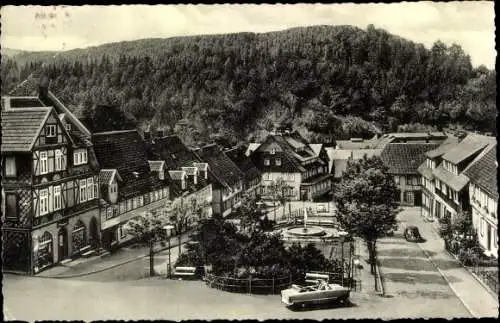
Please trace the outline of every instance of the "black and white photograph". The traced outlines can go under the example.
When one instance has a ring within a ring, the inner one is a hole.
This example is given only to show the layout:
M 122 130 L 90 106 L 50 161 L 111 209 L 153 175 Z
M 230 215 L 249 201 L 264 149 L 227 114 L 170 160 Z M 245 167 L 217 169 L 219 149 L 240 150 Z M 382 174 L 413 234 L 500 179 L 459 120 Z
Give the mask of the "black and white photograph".
M 101 320 L 235 320 L 493 318 L 499 316 L 496 63 L 494 1 L 414 2 L 384 3 L 89 5 L 9 5 L 1 7 L 1 232 L 3 316 L 6 321 L 78 320 L 88 322 Z

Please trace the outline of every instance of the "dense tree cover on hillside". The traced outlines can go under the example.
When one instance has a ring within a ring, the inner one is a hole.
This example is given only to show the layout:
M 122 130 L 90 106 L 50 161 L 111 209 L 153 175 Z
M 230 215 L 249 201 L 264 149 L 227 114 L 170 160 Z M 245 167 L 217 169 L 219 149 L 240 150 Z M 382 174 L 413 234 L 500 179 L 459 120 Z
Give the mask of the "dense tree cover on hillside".
M 318 26 L 261 34 L 246 33 L 144 40 L 118 43 L 60 53 L 54 58 L 47 53 L 23 54 L 2 62 L 2 89 L 4 93 L 44 62 L 52 78 L 52 89 L 65 102 L 87 115 L 92 115 L 92 106 L 99 105 L 118 106 L 138 125 L 164 126 L 181 133 L 190 144 L 212 141 L 216 137 L 229 138 L 233 141 L 255 139 L 278 124 L 286 124 L 302 130 L 313 140 L 329 140 L 333 138 L 370 135 L 377 131 L 396 131 L 399 125 L 415 123 L 440 127 L 453 123 L 465 125 L 476 130 L 496 132 L 496 73 L 483 67 L 473 68 L 469 58 L 458 45 L 447 46 L 438 40 L 431 49 L 388 33 L 371 25 L 365 30 L 349 26 Z

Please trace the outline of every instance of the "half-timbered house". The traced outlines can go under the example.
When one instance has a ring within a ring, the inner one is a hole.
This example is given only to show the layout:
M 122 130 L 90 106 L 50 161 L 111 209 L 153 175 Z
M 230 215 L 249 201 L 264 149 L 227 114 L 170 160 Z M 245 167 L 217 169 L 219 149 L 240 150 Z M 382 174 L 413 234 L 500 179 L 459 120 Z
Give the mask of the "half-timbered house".
M 3 265 L 5 269 L 34 274 L 57 263 L 82 255 L 88 255 L 97 248 L 99 240 L 97 203 L 98 199 L 98 168 L 89 139 L 90 133 L 48 89 L 48 84 L 39 81 L 39 78 L 32 75 L 6 96 L 2 98 L 2 184 L 3 206 L 2 249 Z M 61 122 L 61 115 L 66 115 L 66 123 Z

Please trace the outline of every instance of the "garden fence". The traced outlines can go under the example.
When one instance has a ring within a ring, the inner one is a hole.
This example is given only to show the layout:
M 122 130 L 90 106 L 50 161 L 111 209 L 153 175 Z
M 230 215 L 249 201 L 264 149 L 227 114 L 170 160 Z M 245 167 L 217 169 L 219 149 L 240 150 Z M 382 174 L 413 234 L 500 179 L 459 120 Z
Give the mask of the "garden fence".
M 213 274 L 205 274 L 205 280 L 210 287 L 230 292 L 246 293 L 251 294 L 274 294 L 279 293 L 284 289 L 288 288 L 295 283 L 303 283 L 304 274 L 298 274 L 266 279 L 250 277 L 246 278 L 238 278 L 217 276 Z

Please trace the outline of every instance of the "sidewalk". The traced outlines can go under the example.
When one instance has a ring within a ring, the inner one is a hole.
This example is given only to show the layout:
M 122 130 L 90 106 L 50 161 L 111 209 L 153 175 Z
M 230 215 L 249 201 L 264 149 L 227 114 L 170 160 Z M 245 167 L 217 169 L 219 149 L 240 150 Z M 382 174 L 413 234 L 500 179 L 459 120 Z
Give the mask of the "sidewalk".
M 436 230 L 434 223 L 428 222 L 416 215 L 408 217 L 408 221 L 418 226 L 422 235 L 428 241 L 418 245 L 448 283 L 450 287 L 465 306 L 474 317 L 498 317 L 498 297 L 494 297 L 487 288 L 479 282 L 453 257 L 445 250 L 443 241 L 439 236 Z M 412 213 L 413 210 L 406 211 Z
M 97 273 L 133 262 L 149 256 L 149 246 L 132 246 L 130 247 L 123 247 L 108 255 L 100 256 L 100 255 L 88 258 L 78 258 L 66 264 L 60 264 L 54 267 L 40 273 L 35 277 L 50 278 L 71 278 L 85 276 Z M 178 236 L 171 236 L 171 263 L 174 264 L 178 256 Z M 155 258 L 161 259 L 168 254 L 168 243 L 163 247 L 158 243 L 154 245 Z M 181 244 L 185 244 L 188 240 L 189 232 L 181 234 Z M 163 264 L 165 268 L 167 267 Z

